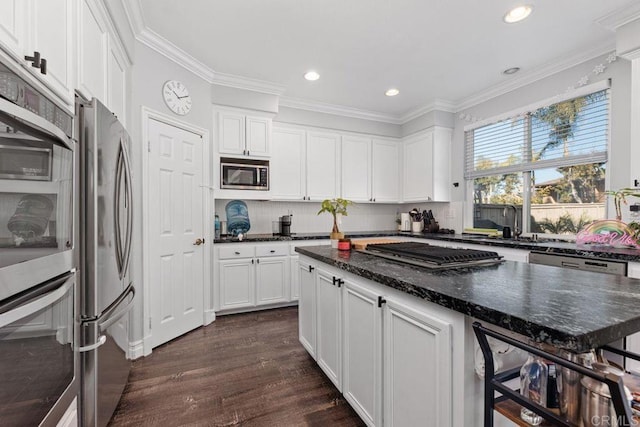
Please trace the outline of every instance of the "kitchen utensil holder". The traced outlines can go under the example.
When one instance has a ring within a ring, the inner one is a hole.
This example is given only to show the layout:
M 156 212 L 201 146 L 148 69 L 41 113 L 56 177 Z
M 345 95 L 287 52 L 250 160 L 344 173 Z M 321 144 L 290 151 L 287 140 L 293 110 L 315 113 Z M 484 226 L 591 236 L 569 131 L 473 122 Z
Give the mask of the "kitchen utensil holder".
M 514 390 L 505 385 L 506 381 L 519 377 L 520 367 L 510 369 L 500 372 L 494 372 L 494 358 L 487 337 L 491 337 L 521 349 L 532 354 L 540 356 L 559 365 L 604 383 L 608 386 L 617 417 L 619 427 L 630 427 L 638 424 L 633 420 L 630 405 L 625 400 L 625 392 L 622 378 L 612 374 L 600 374 L 583 366 L 562 358 L 533 346 L 486 328 L 479 322 L 473 322 L 473 329 L 485 360 L 484 397 L 484 427 L 494 427 L 494 411 L 496 404 L 506 400 L 511 400 L 520 405 L 529 409 L 555 425 L 570 427 L 575 427 L 575 424 L 569 422 L 561 416 L 521 395 L 519 390 Z M 601 348 L 615 354 L 628 358 L 640 361 L 640 355 L 606 345 Z M 501 396 L 496 397 L 494 392 L 499 392 Z

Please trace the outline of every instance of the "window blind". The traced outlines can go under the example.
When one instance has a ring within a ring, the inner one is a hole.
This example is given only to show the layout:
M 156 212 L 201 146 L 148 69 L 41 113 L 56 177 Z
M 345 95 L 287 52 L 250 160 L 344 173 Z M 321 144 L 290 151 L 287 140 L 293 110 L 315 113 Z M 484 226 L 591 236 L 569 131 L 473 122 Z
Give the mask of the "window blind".
M 605 89 L 544 106 L 471 129 L 465 132 L 465 179 L 487 176 L 533 170 L 543 168 L 554 168 L 579 164 L 606 162 L 609 136 L 609 90 Z

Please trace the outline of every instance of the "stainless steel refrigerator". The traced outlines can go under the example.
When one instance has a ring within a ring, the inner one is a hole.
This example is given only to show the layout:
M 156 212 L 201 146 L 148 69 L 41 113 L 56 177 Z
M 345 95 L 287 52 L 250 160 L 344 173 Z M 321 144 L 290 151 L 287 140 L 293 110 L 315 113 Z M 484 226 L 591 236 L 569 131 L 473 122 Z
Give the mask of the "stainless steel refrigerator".
M 80 406 L 82 426 L 106 426 L 115 410 L 127 381 L 131 364 L 127 357 L 128 343 L 128 313 L 132 306 L 135 292 L 130 276 L 133 210 L 131 173 L 129 156 L 130 138 L 116 116 L 97 100 L 84 101 L 78 97 L 76 105 L 76 115 L 78 122 L 80 170 L 80 272 L 81 306 L 80 314 L 81 393 Z

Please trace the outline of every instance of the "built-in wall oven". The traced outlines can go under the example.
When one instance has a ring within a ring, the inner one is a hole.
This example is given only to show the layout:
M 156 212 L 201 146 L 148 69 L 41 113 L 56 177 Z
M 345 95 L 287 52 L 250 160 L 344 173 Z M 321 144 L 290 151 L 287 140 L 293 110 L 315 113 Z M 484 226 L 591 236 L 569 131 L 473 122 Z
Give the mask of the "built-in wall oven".
M 76 145 L 73 139 L 73 116 L 50 100 L 21 77 L 20 71 L 0 63 L 0 373 L 0 420 L 6 425 L 55 425 L 78 392 L 77 319 L 78 298 L 76 273 L 77 259 L 75 233 L 77 210 L 74 206 L 75 181 L 77 165 L 75 158 Z

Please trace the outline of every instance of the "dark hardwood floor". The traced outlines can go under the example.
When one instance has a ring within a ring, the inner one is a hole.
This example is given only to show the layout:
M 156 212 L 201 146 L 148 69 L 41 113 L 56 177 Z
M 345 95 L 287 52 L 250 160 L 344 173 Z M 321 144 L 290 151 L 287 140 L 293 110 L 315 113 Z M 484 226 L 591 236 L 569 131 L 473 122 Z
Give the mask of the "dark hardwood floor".
M 360 426 L 364 424 L 298 341 L 297 306 L 245 314 L 221 316 L 210 325 L 200 328 L 155 349 L 149 357 L 136 360 L 122 398 L 109 426 L 171 426 L 186 425 L 209 426 Z

